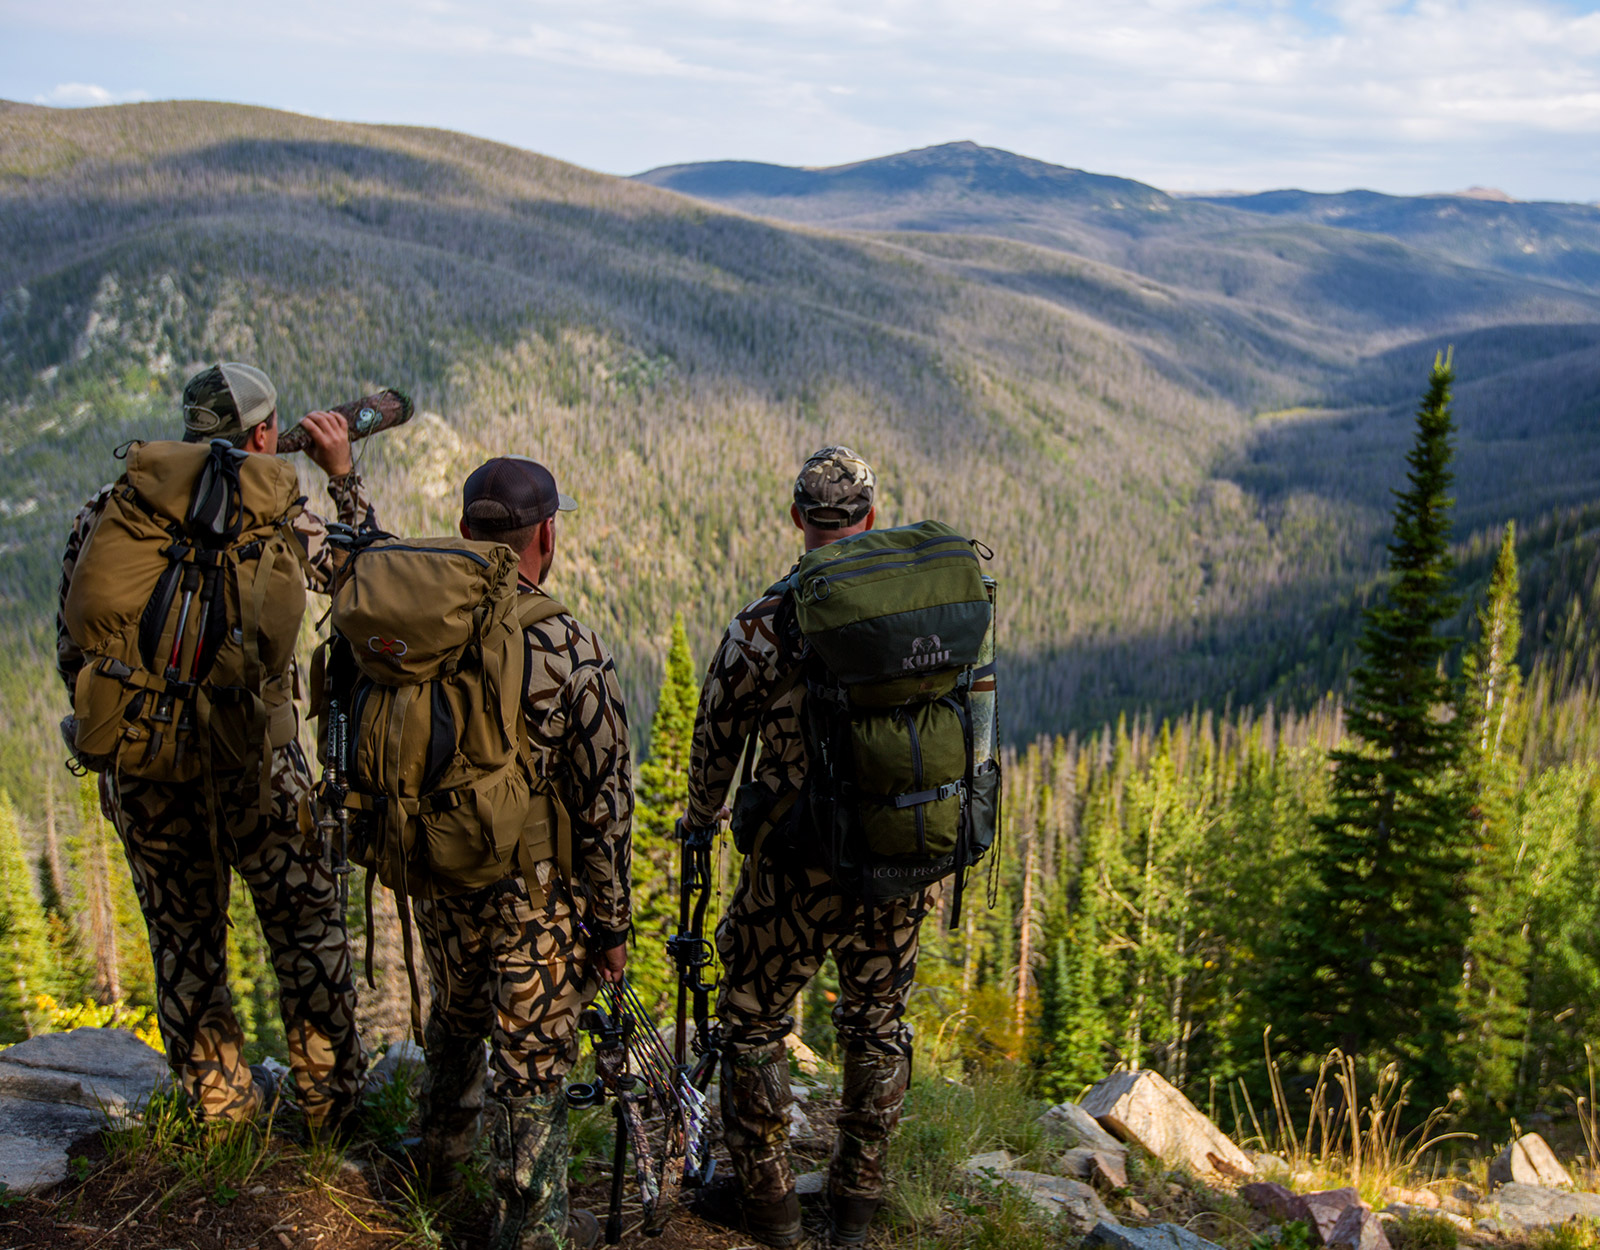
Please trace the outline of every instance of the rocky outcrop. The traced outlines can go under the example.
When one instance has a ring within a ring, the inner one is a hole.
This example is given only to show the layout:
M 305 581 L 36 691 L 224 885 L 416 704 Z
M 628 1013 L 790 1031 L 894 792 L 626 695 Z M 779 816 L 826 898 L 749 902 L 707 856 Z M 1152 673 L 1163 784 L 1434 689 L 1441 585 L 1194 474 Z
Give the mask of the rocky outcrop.
M 1571 1219 L 1600 1220 L 1600 1195 L 1565 1191 L 1512 1181 L 1495 1190 L 1488 1205 L 1494 1207 L 1500 1224 L 1512 1229 L 1526 1229 L 1564 1223 Z
M 993 1173 L 996 1180 L 1017 1190 L 1026 1196 L 1040 1214 L 1050 1218 L 1064 1217 L 1069 1225 L 1081 1234 L 1103 1223 L 1113 1225 L 1117 1223 L 1092 1187 L 1076 1180 L 1029 1171 L 1006 1170 Z
M 1093 1228 L 1083 1242 L 1084 1247 L 1106 1247 L 1110 1250 L 1220 1250 L 1217 1246 L 1180 1225 L 1168 1223 L 1142 1228 L 1132 1228 L 1110 1223 L 1100 1223 Z
M 1508 1144 L 1489 1165 L 1488 1178 L 1491 1188 L 1514 1183 L 1552 1188 L 1572 1188 L 1572 1179 L 1543 1138 L 1538 1133 L 1529 1133 Z
M 1281 1184 L 1270 1182 L 1252 1182 L 1241 1187 L 1238 1192 L 1240 1197 L 1254 1209 L 1263 1213 L 1275 1222 L 1284 1223 L 1295 1220 L 1309 1221 L 1309 1217 L 1299 1196 Z
M 1377 1217 L 1363 1203 L 1346 1207 L 1324 1242 L 1332 1250 L 1391 1250 L 1390 1244 Z
M 1046 1135 L 1062 1142 L 1070 1148 L 1084 1148 L 1112 1153 L 1125 1153 L 1126 1145 L 1109 1133 L 1083 1108 L 1073 1102 L 1063 1102 L 1051 1108 L 1038 1118 L 1037 1124 Z
M 1315 1241 L 1323 1246 L 1331 1244 L 1330 1240 L 1344 1213 L 1351 1208 L 1365 1209 L 1357 1191 L 1351 1186 L 1334 1190 L 1319 1191 L 1298 1196 L 1301 1213 L 1291 1218 L 1304 1220 L 1308 1225 Z
M 1120 1150 L 1113 1152 L 1079 1147 L 1067 1151 L 1060 1158 L 1058 1170 L 1064 1175 L 1088 1182 L 1098 1189 L 1127 1189 L 1126 1153 Z
M 1199 1175 L 1224 1175 L 1243 1178 L 1255 1172 L 1250 1158 L 1226 1136 L 1179 1091 L 1157 1073 L 1149 1071 L 1116 1073 L 1097 1084 L 1085 1098 L 1081 1108 L 1118 1138 L 1135 1143 L 1170 1164 L 1184 1166 Z
M 127 1031 L 85 1028 L 61 1034 L 41 1035 L 0 1051 L 0 1182 L 10 1194 L 26 1194 L 66 1180 L 70 1147 L 112 1120 L 121 1119 L 142 1109 L 153 1092 L 169 1081 L 166 1060 Z
M 165 1059 L 129 1032 L 115 1029 L 81 1028 L 65 1033 L 40 1035 L 0 1051 L 0 1096 L 41 1102 L 64 1103 L 117 1116 L 140 1110 L 154 1092 L 168 1083 L 169 1073 Z

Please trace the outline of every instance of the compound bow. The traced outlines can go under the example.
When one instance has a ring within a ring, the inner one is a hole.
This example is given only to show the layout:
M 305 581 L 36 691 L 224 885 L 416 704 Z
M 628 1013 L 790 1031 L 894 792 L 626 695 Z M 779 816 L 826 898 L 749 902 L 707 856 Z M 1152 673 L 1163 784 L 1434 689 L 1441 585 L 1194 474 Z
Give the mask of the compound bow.
M 567 1094 L 571 1106 L 592 1108 L 611 1098 L 615 1120 L 612 1185 L 605 1235 L 608 1245 L 620 1241 L 627 1156 L 632 1147 L 646 1235 L 656 1235 L 664 1229 L 681 1186 L 700 1187 L 710 1182 L 715 1168 L 709 1132 L 710 1106 L 707 1092 L 720 1052 L 720 1038 L 708 1012 L 715 950 L 703 933 L 711 886 L 711 852 L 717 829 L 693 830 L 680 823 L 677 832 L 681 847 L 679 926 L 666 948 L 677 969 L 678 993 L 674 1048 L 670 1052 L 628 979 L 606 986 L 609 1007 L 591 1006 L 580 1017 L 580 1025 L 590 1034 L 595 1054 L 596 1081 L 570 1085 Z M 691 1044 L 688 1030 L 691 1006 L 695 1028 Z

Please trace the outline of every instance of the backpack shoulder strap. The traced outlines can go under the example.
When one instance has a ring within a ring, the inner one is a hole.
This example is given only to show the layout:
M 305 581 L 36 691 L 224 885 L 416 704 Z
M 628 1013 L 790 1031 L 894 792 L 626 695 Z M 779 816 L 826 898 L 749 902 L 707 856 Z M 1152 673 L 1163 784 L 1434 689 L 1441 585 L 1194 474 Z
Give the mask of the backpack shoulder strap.
M 559 615 L 568 613 L 568 609 L 559 601 L 545 594 L 524 594 L 519 596 L 517 614 L 520 627 L 526 629 Z

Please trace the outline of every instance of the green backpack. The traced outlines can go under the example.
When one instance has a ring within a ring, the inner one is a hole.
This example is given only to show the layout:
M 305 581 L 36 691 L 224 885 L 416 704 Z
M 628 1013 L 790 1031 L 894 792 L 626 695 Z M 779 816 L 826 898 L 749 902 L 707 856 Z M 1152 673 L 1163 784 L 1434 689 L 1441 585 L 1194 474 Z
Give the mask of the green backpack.
M 214 834 L 217 773 L 242 770 L 258 811 L 270 806 L 271 753 L 295 739 L 293 655 L 306 600 L 305 555 L 291 525 L 304 506 L 293 466 L 274 457 L 244 453 L 220 441 L 209 444 L 131 442 L 124 475 L 112 488 L 78 558 L 61 613 L 66 629 L 85 657 L 74 687 L 73 749 L 78 761 L 99 771 L 177 785 L 203 780 Z
M 946 524 L 927 521 L 853 536 L 808 552 L 784 585 L 801 645 L 799 673 L 807 691 L 801 718 L 808 772 L 796 805 L 796 836 L 803 842 L 815 839 L 832 874 L 846 889 L 870 901 L 905 896 L 951 874 L 959 875 L 952 924 L 958 919 L 965 874 L 993 844 L 998 824 L 1001 779 L 996 747 L 992 582 L 981 573 L 974 543 Z
M 571 826 L 565 808 L 535 766 L 522 707 L 526 678 L 526 627 L 566 611 L 560 603 L 543 595 L 520 595 L 516 554 L 508 545 L 455 538 L 402 539 L 371 533 L 358 536 L 334 586 L 331 619 L 334 633 L 313 662 L 313 688 L 322 692 L 318 704 L 319 750 L 328 767 L 318 798 L 324 823 L 349 829 L 351 860 L 369 870 L 367 909 L 374 877 L 397 894 L 408 973 L 412 980 L 414 1024 L 420 1022 L 408 899 L 444 897 L 493 885 L 521 867 L 531 893 L 541 890 L 533 865 L 554 857 L 564 875 L 571 875 Z M 368 974 L 371 978 L 372 925 L 368 922 Z

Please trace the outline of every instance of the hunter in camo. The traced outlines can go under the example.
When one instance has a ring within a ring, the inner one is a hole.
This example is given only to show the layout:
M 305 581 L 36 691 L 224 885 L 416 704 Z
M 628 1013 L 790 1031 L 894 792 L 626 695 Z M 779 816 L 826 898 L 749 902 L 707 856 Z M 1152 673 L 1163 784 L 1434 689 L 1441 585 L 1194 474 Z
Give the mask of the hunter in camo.
M 314 1131 L 334 1125 L 359 1102 L 365 1061 L 356 1026 L 352 962 L 330 854 L 311 818 L 311 771 L 297 742 L 272 754 L 270 811 L 251 811 L 254 786 L 226 775 L 215 778 L 222 805 L 217 849 L 245 881 L 271 952 L 292 1073 L 306 1119 Z M 148 932 L 155 972 L 158 1020 L 174 1079 L 203 1117 L 228 1120 L 250 1118 L 270 1095 L 270 1084 L 253 1076 L 243 1057 L 244 1037 L 233 1010 L 226 965 L 229 877 L 216 871 L 203 788 L 100 775 L 102 801 L 125 849 Z M 254 419 L 242 430 L 239 414 L 215 386 L 202 397 L 223 419 L 213 434 L 238 441 L 258 424 L 275 423 L 275 393 L 260 371 L 229 365 L 257 383 Z M 304 511 L 292 525 L 308 556 L 310 589 L 325 594 L 336 565 L 324 520 Z M 348 470 L 329 479 L 328 490 L 340 523 L 375 524 L 372 504 L 358 475 Z M 64 553 L 59 602 L 64 604 L 78 558 L 111 489 L 106 486 L 76 516 Z M 58 615 L 58 670 L 70 694 L 84 659 Z M 219 367 L 192 378 L 186 401 L 202 378 L 214 383 Z M 318 443 L 312 457 L 322 464 L 327 454 Z
M 574 865 L 568 881 L 553 858 L 534 865 L 535 882 L 517 871 L 487 889 L 413 904 L 434 988 L 424 1037 L 429 1066 L 421 1104 L 424 1161 L 432 1186 L 446 1188 L 486 1130 L 494 1206 L 494 1250 L 549 1250 L 598 1236 L 592 1216 L 568 1210 L 566 1077 L 579 1056 L 579 1015 L 597 993 L 601 977 L 620 977 L 631 926 L 630 887 L 633 792 L 626 711 L 613 659 L 595 632 L 564 611 L 525 629 L 527 660 L 523 710 L 536 767 L 553 786 L 572 820 Z M 520 552 L 520 593 L 543 596 L 539 585 L 554 555 L 554 513 L 573 506 L 544 467 L 520 457 L 499 457 L 474 471 L 463 490 L 462 536 L 507 542 Z M 491 1041 L 491 1058 L 483 1060 L 484 1038 Z
M 846 1200 L 856 1200 L 869 1215 L 882 1196 L 887 1141 L 898 1121 L 910 1072 L 911 1032 L 903 1016 L 918 957 L 920 923 L 937 902 L 938 888 L 870 907 L 847 895 L 791 835 L 788 816 L 808 768 L 798 715 L 806 693 L 794 680 L 798 639 L 785 619 L 783 594 L 772 591 L 748 605 L 731 623 L 708 667 L 693 733 L 686 826 L 711 827 L 730 795 L 748 740 L 757 738 L 760 753 L 737 803 L 741 826 L 765 812 L 755 828 L 741 831 L 755 842 L 715 939 L 724 970 L 716 1009 L 724 1034 L 722 1109 L 724 1133 L 745 1202 L 776 1211 L 793 1201 L 793 1179 L 786 1144 L 790 1095 L 785 1037 L 794 1026 L 789 1008 L 831 951 L 838 971 L 840 991 L 833 1017 L 844 1059 L 844 1086 L 827 1187 L 836 1215 Z M 810 458 L 796 481 L 792 517 L 813 547 L 870 528 L 875 481 L 871 468 L 847 447 L 829 447 Z M 787 1244 L 781 1230 L 768 1237 L 772 1244 Z

